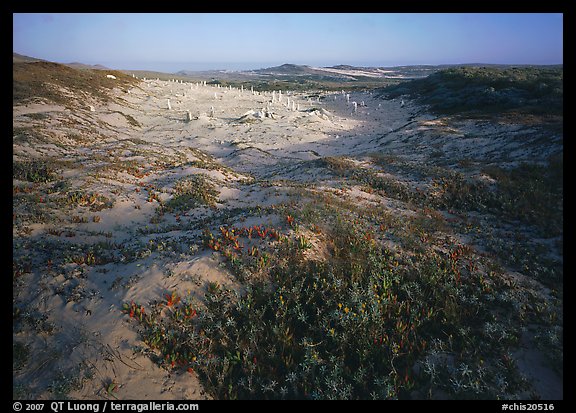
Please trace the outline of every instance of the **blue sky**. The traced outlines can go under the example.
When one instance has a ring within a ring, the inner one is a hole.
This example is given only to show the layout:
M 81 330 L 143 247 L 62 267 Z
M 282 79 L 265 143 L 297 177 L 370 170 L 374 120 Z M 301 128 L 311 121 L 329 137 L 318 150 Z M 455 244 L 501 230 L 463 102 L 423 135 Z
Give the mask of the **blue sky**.
M 340 64 L 375 66 L 388 66 L 422 64 L 493 63 L 510 64 L 563 64 L 563 15 L 558 13 L 445 13 L 312 13 L 172 14 L 164 13 L 142 14 L 72 14 L 46 14 L 14 13 L 13 18 L 13 52 L 62 63 L 77 62 L 104 65 L 114 69 L 142 69 L 172 72 L 184 69 L 198 70 L 215 69 L 251 69 L 289 63 L 325 66 Z

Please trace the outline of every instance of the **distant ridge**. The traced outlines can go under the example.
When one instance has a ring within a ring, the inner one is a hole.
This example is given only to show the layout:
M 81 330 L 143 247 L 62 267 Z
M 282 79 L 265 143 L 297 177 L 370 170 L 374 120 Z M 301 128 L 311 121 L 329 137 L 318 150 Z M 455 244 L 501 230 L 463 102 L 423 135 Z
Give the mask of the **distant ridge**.
M 78 69 L 85 69 L 104 70 L 113 70 L 109 68 L 99 64 L 94 65 L 90 65 L 77 62 L 74 62 L 65 64 L 67 66 Z
M 13 63 L 21 63 L 42 62 L 47 62 L 46 60 L 23 55 L 17 53 L 13 53 Z
M 349 65 L 343 64 L 339 64 L 341 65 L 330 66 L 326 68 L 328 68 L 344 70 L 352 70 L 357 69 L 357 67 Z
M 13 52 L 13 63 L 24 63 L 43 62 L 47 62 L 56 63 L 58 62 L 53 62 L 43 59 L 28 56 L 20 54 Z M 70 63 L 63 63 L 63 65 L 73 68 L 78 69 L 84 69 L 105 70 L 113 70 L 109 68 L 99 64 L 94 65 L 90 65 L 78 62 L 72 62 Z
M 279 66 L 272 67 L 254 70 L 252 72 L 261 73 L 265 73 L 270 72 L 282 74 L 307 74 L 315 71 L 310 66 L 304 65 L 299 65 L 287 63 Z

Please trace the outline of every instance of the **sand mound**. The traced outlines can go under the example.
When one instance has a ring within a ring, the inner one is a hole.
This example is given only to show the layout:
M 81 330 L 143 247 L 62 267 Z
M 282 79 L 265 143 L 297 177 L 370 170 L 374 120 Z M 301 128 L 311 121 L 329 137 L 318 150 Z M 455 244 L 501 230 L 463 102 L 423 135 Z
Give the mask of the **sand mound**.
M 330 112 L 323 108 L 312 108 L 305 111 L 307 115 L 308 116 L 317 117 L 324 120 L 330 120 L 334 116 Z
M 274 114 L 270 111 L 263 109 L 258 111 L 250 110 L 246 112 L 240 117 L 235 121 L 241 123 L 251 123 L 261 121 L 266 118 L 275 119 Z

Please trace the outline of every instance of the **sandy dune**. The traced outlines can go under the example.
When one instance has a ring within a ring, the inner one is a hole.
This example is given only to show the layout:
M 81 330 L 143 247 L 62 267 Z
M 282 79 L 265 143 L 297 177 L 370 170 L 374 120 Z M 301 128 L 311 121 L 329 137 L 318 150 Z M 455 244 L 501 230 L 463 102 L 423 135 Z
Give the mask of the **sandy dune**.
M 14 251 L 19 260 L 29 257 L 33 270 L 22 275 L 17 298 L 29 308 L 28 319 L 37 317 L 38 325 L 15 332 L 14 338 L 29 343 L 34 356 L 26 368 L 15 373 L 15 383 L 25 383 L 33 398 L 51 398 L 58 390 L 75 399 L 198 399 L 207 398 L 195 374 L 169 372 L 158 367 L 146 356 L 133 323 L 121 312 L 122 304 L 132 300 L 142 303 L 157 300 L 171 290 L 201 298 L 208 282 L 214 281 L 234 287 L 237 283 L 223 266 L 221 257 L 199 246 L 202 226 L 276 224 L 282 219 L 272 213 L 259 213 L 255 210 L 293 201 L 295 188 L 305 187 L 320 192 L 340 192 L 349 199 L 403 209 L 398 203 L 344 185 L 314 161 L 331 156 L 343 156 L 368 165 L 368 155 L 375 153 L 396 157 L 410 163 L 448 166 L 471 160 L 513 165 L 526 161 L 543 160 L 547 156 L 538 145 L 539 132 L 530 126 L 437 118 L 416 105 L 378 99 L 368 92 L 350 92 L 350 104 L 342 92 L 294 93 L 282 91 L 282 102 L 272 101 L 272 93 L 146 79 L 128 93 L 117 90 L 115 102 L 105 104 L 95 101 L 67 107 L 38 103 L 13 107 L 13 125 L 23 131 L 13 145 L 14 160 L 38 157 L 58 159 L 69 188 L 99 194 L 114 202 L 111 208 L 97 208 L 98 203 L 49 208 L 45 218 L 23 224 L 15 216 Z M 176 184 L 187 177 L 201 174 L 218 189 L 214 207 L 202 206 L 180 213 L 157 216 L 158 199 L 165 202 L 175 197 Z M 87 256 L 91 248 L 105 258 L 97 265 L 76 261 L 72 257 Z M 562 147 L 561 137 L 551 136 L 550 154 Z M 397 176 L 407 182 L 417 181 L 417 175 Z M 46 195 L 47 201 L 57 201 L 58 191 Z M 480 175 L 471 164 L 469 175 Z M 351 102 L 358 102 L 356 113 Z M 188 110 L 192 119 L 186 122 Z

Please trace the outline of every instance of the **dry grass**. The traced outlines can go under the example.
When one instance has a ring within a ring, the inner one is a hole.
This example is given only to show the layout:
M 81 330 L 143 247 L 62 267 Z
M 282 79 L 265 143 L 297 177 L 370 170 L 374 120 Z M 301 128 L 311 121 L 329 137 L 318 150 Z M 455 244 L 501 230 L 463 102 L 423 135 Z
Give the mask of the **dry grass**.
M 70 98 L 61 92 L 61 88 L 69 90 L 79 97 L 89 95 L 105 101 L 110 99 L 108 92 L 114 88 L 130 88 L 140 81 L 117 71 L 106 71 L 87 69 L 74 69 L 64 65 L 48 62 L 35 62 L 31 63 L 13 63 L 13 103 L 15 104 L 33 100 L 42 99 L 65 105 L 70 103 Z M 107 73 L 116 76 L 117 80 L 106 78 Z

